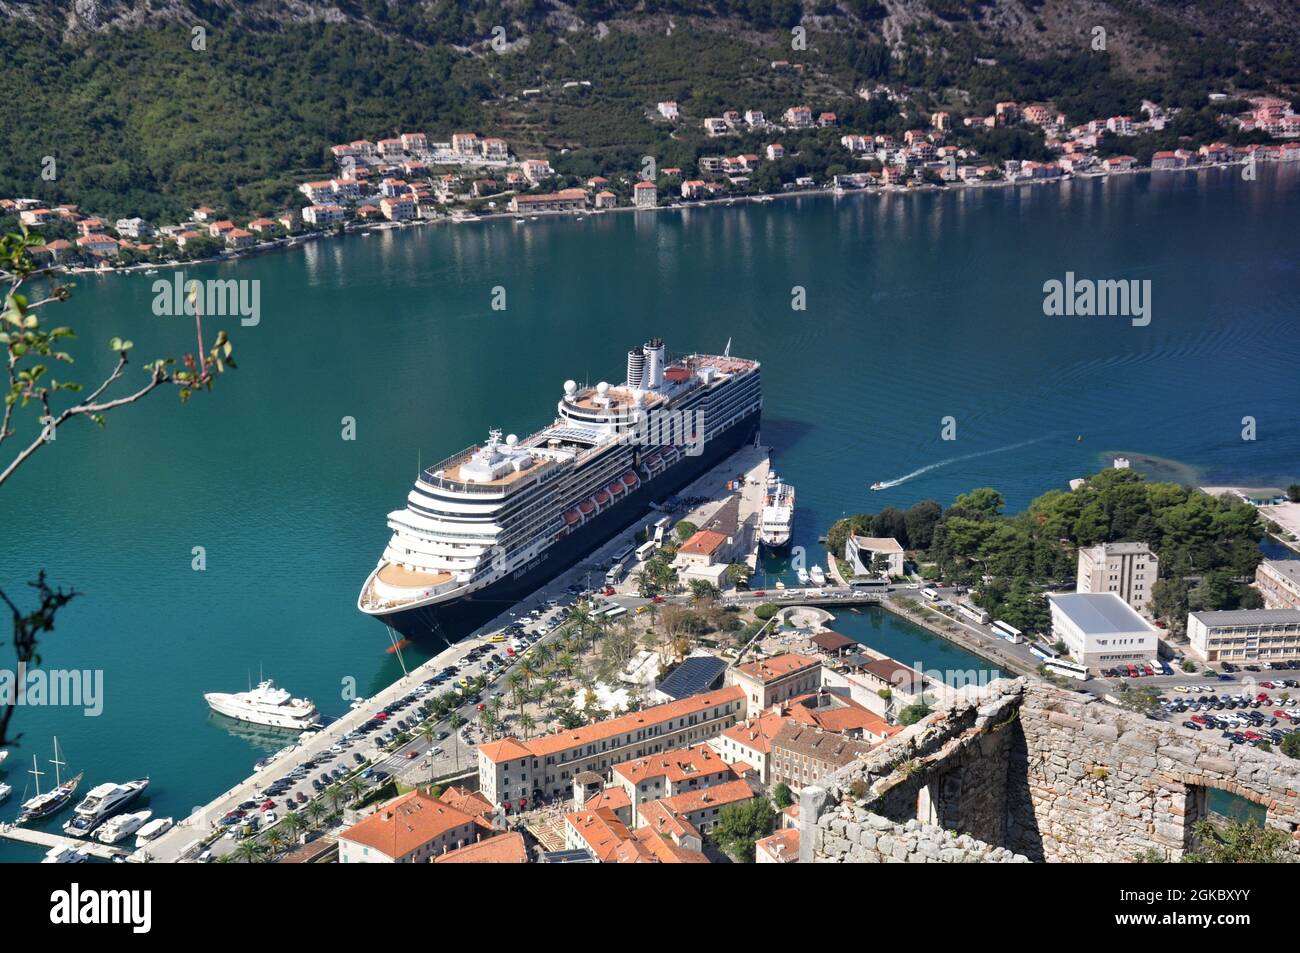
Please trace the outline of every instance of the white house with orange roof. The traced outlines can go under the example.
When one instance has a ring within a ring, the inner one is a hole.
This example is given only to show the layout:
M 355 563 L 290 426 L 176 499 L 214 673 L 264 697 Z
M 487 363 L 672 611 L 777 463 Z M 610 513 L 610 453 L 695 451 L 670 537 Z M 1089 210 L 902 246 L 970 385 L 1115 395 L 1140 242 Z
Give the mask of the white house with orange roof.
M 771 761 L 771 740 L 789 718 L 779 711 L 772 711 L 747 720 L 724 731 L 712 743 L 724 761 L 730 764 L 742 763 L 755 769 L 760 781 L 765 784 L 769 782 Z
M 725 808 L 753 800 L 758 794 L 748 780 L 739 779 L 712 786 L 684 792 L 643 805 L 637 809 L 638 827 L 656 823 L 658 813 L 662 811 L 690 825 L 703 834 L 708 834 L 717 824 Z
M 649 801 L 737 779 L 736 773 L 710 744 L 704 743 L 685 749 L 668 751 L 616 765 L 613 769 L 613 784 L 621 787 L 634 807 Z
M 338 838 L 340 863 L 427 863 L 445 852 L 475 843 L 478 827 L 474 816 L 449 805 L 417 789 L 387 803 L 369 816 L 343 831 Z
M 755 863 L 794 863 L 798 860 L 800 838 L 798 828 L 784 828 L 755 842 Z
M 816 658 L 795 653 L 788 653 L 754 661 L 727 670 L 724 684 L 739 687 L 744 691 L 746 704 L 745 718 L 754 718 L 780 702 L 815 691 L 821 687 L 821 661 Z

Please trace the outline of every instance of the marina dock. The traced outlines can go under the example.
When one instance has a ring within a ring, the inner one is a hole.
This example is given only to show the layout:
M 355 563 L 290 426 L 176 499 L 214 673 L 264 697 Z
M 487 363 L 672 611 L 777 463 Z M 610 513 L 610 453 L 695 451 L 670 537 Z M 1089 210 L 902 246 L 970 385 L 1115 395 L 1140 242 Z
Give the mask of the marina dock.
M 69 837 L 51 832 L 32 829 L 9 824 L 0 824 L 0 838 L 6 839 L 48 849 L 66 846 L 77 848 L 97 859 L 109 861 L 116 857 L 126 858 L 130 855 L 127 850 L 93 841 Z

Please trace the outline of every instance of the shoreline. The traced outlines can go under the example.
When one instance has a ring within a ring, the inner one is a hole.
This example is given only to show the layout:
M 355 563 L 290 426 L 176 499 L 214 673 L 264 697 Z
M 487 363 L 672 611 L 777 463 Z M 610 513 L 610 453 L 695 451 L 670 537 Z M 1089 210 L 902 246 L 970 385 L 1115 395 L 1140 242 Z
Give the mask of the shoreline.
M 781 200 L 828 196 L 836 199 L 856 195 L 878 198 L 900 195 L 941 194 L 1025 187 L 1059 186 L 1076 181 L 1084 182 L 1103 181 L 1114 177 L 1171 173 L 1192 173 L 1219 172 L 1245 166 L 1246 162 L 1234 161 L 1172 170 L 1144 168 L 1077 174 L 1069 173 L 1047 179 L 1000 180 L 957 184 L 888 186 L 839 189 L 819 187 L 706 200 L 684 201 L 647 208 L 631 206 L 577 211 L 520 213 L 507 211 L 493 211 L 486 214 L 458 217 L 454 214 L 438 218 L 398 222 L 386 221 L 345 226 L 342 231 L 320 231 L 276 239 L 241 250 L 201 259 L 99 267 L 54 265 L 43 270 L 47 273 L 101 276 L 179 269 L 188 266 L 233 263 L 275 252 L 288 251 L 310 242 L 431 226 L 462 225 L 510 219 L 525 219 L 522 224 L 570 218 L 584 219 L 609 213 L 665 213 L 707 208 L 726 208 L 744 204 L 765 204 Z M 1299 163 L 1268 163 L 1279 168 Z

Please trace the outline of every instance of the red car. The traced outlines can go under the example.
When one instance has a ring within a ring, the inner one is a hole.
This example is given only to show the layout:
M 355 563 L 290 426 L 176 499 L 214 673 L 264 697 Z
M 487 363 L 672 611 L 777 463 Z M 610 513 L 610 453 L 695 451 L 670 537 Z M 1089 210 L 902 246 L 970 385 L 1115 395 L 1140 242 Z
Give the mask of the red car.
M 1146 676 L 1153 676 L 1154 672 L 1151 666 L 1147 665 L 1143 665 L 1142 668 Z
M 610 596 L 615 595 L 616 591 L 613 587 L 606 587 L 603 594 L 606 596 Z
M 1138 677 L 1140 673 L 1139 672 L 1135 665 L 1130 663 L 1126 666 L 1129 677 Z
M 1261 693 L 1256 696 L 1256 700 L 1262 703 L 1269 701 L 1269 696 L 1265 693 Z
M 479 703 L 476 707 L 477 711 L 481 712 L 485 710 L 485 703 Z
M 1274 717 L 1281 719 L 1289 719 L 1293 716 L 1291 713 L 1283 710 L 1277 710 L 1273 712 Z
M 389 717 L 388 713 L 384 712 L 379 712 L 374 716 L 374 720 L 382 722 L 386 721 Z
M 764 590 L 753 591 L 752 595 L 758 597 L 762 597 L 766 596 L 766 591 Z
M 409 750 L 405 753 L 404 757 L 408 760 L 414 759 L 417 755 L 417 751 Z
M 275 807 L 275 803 L 272 799 L 268 799 L 259 806 L 259 810 L 263 812 L 273 809 Z
M 665 598 L 661 595 L 657 595 L 653 597 L 652 602 L 656 604 L 661 604 L 665 602 Z
M 1272 682 L 1268 681 L 1264 681 L 1259 683 L 1262 688 L 1273 690 L 1276 686 Z

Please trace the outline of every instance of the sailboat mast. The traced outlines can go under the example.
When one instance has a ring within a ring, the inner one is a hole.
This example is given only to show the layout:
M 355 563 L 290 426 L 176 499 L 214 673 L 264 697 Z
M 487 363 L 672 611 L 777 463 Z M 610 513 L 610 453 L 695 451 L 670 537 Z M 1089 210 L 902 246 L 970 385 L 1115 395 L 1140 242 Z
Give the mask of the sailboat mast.
M 36 795 L 39 797 L 41 793 L 40 790 L 39 777 L 43 775 L 43 772 L 40 772 L 38 766 L 37 757 L 34 753 L 33 758 L 33 768 L 29 773 L 33 775 L 35 779 L 36 791 Z
M 54 758 L 51 759 L 51 763 L 55 765 L 56 773 L 56 788 L 61 784 L 61 780 L 59 768 L 65 764 L 60 759 L 57 737 L 54 737 Z

